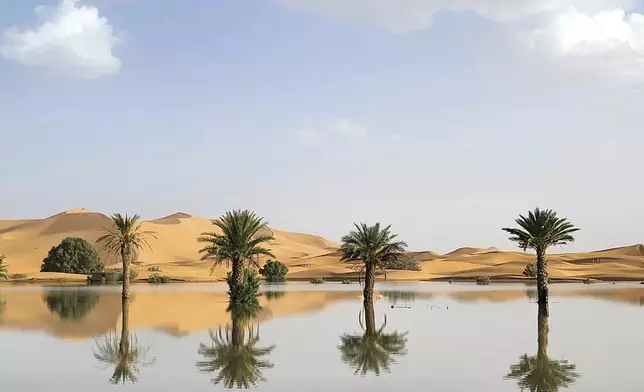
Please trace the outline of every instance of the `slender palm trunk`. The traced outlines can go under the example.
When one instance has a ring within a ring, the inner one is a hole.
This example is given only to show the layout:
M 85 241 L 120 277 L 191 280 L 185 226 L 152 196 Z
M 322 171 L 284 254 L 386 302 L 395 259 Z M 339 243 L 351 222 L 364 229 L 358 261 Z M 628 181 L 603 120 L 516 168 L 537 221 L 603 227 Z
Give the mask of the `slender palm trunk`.
M 130 251 L 128 248 L 124 247 L 121 252 L 122 262 L 122 270 L 123 274 L 122 281 L 122 298 L 124 302 L 130 299 L 129 289 L 130 285 Z
M 540 363 L 548 361 L 547 348 L 548 350 L 548 335 L 549 331 L 548 318 L 548 310 L 547 305 L 539 304 L 538 319 L 538 342 L 537 361 Z
M 376 333 L 375 322 L 375 313 L 374 308 L 373 301 L 366 301 L 365 299 L 364 304 L 365 320 L 365 334 L 370 336 Z
M 129 299 L 122 298 L 122 323 L 120 344 L 119 349 L 119 353 L 124 356 L 129 350 L 130 343 L 129 324 Z
M 231 287 L 231 290 L 235 291 L 240 288 L 243 284 L 243 278 L 244 280 L 243 271 L 243 262 L 240 260 L 233 260 L 232 263 L 232 282 L 234 283 L 234 287 L 235 288 Z
M 370 263 L 366 263 L 365 275 L 364 298 L 365 309 L 368 302 L 372 303 L 373 299 L 373 295 L 375 282 L 375 271 L 374 266 Z
M 537 278 L 538 300 L 539 305 L 545 305 L 546 316 L 547 315 L 548 297 L 548 280 L 547 261 L 546 257 L 545 250 L 537 249 Z
M 233 311 L 231 314 L 231 342 L 233 347 L 237 348 L 241 346 L 244 342 L 244 326 L 240 316 L 236 316 Z

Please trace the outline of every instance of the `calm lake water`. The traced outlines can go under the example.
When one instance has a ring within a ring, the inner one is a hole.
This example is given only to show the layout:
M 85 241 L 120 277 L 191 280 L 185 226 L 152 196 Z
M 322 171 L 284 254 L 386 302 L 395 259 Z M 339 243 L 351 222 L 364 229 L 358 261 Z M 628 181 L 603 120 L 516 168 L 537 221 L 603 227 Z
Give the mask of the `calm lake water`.
M 552 383 L 547 390 L 592 391 L 641 391 L 644 380 L 641 357 L 644 345 L 644 287 L 633 284 L 553 284 L 549 319 L 538 319 L 533 289 L 520 284 L 492 285 L 426 283 L 408 284 L 378 284 L 374 308 L 376 329 L 368 338 L 359 285 L 317 284 L 262 285 L 267 294 L 260 300 L 262 308 L 252 322 L 231 320 L 224 285 L 195 285 L 135 286 L 127 315 L 131 337 L 129 361 L 119 363 L 113 354 L 120 341 L 122 314 L 119 287 L 75 288 L 0 286 L 0 386 L 6 391 L 108 391 L 116 388 L 137 391 L 202 391 L 223 390 L 234 380 L 260 391 L 393 391 L 517 391 L 541 383 Z M 137 381 L 115 386 L 109 383 L 116 369 Z M 537 380 L 549 371 L 555 381 Z

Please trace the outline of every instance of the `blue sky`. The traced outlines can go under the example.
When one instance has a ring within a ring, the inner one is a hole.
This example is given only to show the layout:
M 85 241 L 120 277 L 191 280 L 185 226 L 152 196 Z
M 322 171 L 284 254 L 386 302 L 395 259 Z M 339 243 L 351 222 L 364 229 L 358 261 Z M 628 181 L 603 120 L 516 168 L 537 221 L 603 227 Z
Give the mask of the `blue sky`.
M 643 242 L 644 187 L 639 179 L 643 162 L 644 124 L 640 108 L 644 75 L 644 18 L 641 3 L 631 0 L 477 0 L 260 0 L 256 1 L 48 0 L 8 0 L 0 8 L 0 165 L 3 169 L 0 218 L 44 217 L 77 206 L 103 212 L 137 212 L 150 219 L 179 211 L 213 218 L 232 208 L 253 208 L 277 228 L 315 233 L 336 240 L 356 221 L 389 223 L 413 248 L 446 251 L 462 246 L 513 248 L 499 228 L 512 224 L 516 215 L 536 206 L 555 209 L 583 229 L 569 250 L 586 250 Z

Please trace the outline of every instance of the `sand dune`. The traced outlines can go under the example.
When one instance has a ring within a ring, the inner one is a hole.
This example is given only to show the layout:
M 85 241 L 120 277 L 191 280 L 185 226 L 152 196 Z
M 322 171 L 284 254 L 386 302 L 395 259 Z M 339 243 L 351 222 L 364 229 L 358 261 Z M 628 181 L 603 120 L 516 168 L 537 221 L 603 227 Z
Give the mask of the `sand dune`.
M 81 237 L 93 244 L 111 225 L 111 219 L 106 215 L 82 209 L 74 209 L 43 219 L 15 220 L 0 220 L 0 254 L 5 254 L 11 273 L 23 273 L 34 279 L 84 280 L 84 276 L 39 273 L 40 265 L 50 249 L 69 236 Z M 177 212 L 164 217 L 144 222 L 142 228 L 156 232 L 157 238 L 149 240 L 152 250 L 141 251 L 136 264 L 141 279 L 147 278 L 149 266 L 159 266 L 162 272 L 175 278 L 190 281 L 207 281 L 224 279 L 227 271 L 227 266 L 217 267 L 210 276 L 211 262 L 200 260 L 199 249 L 203 246 L 196 240 L 202 232 L 219 232 L 212 219 L 194 216 L 183 212 Z M 502 251 L 495 248 L 483 248 L 463 247 L 442 255 L 428 250 L 409 254 L 420 262 L 421 271 L 389 271 L 388 280 L 424 280 L 444 278 L 472 278 L 483 275 L 501 278 L 522 279 L 522 272 L 527 263 L 534 261 L 534 255 L 516 251 Z M 288 232 L 270 227 L 263 234 L 272 234 L 275 240 L 269 245 L 277 259 L 289 266 L 289 279 L 308 279 L 315 277 L 334 279 L 358 278 L 353 265 L 342 263 L 338 243 L 310 234 Z M 638 280 L 644 279 L 644 245 L 639 244 L 631 246 L 581 253 L 548 254 L 549 269 L 553 278 L 570 279 L 580 279 L 584 278 Z M 105 265 L 117 267 L 119 260 L 101 253 Z

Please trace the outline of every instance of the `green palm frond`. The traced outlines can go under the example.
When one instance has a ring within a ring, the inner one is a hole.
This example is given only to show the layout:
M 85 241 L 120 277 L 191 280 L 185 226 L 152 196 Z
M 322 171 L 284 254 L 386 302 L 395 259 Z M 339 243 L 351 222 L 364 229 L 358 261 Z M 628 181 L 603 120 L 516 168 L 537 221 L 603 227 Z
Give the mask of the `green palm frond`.
M 96 341 L 94 351 L 94 357 L 106 366 L 114 366 L 114 370 L 110 382 L 114 384 L 123 383 L 129 381 L 133 383 L 138 381 L 139 366 L 149 366 L 153 364 L 155 360 L 146 360 L 148 350 L 139 346 L 136 335 L 129 335 L 121 336 L 115 333 L 110 333 L 105 335 L 102 341 Z
M 529 211 L 527 216 L 520 215 L 516 220 L 518 228 L 503 228 L 502 230 L 510 234 L 510 240 L 517 243 L 520 248 L 524 250 L 531 249 L 543 251 L 552 246 L 563 245 L 574 241 L 573 233 L 581 229 L 576 227 L 565 218 L 558 217 L 556 212 L 550 209 L 543 210 L 537 207 L 534 211 Z
M 7 280 L 8 268 L 8 267 L 5 263 L 4 265 L 4 260 L 7 258 L 3 255 L 0 255 L 0 279 L 5 280 Z
M 274 367 L 270 360 L 263 358 L 272 352 L 275 346 L 261 348 L 256 347 L 259 342 L 259 327 L 254 327 L 248 323 L 250 319 L 255 313 L 257 309 L 230 307 L 232 322 L 224 328 L 220 328 L 216 331 L 210 330 L 209 335 L 211 340 L 210 344 L 200 344 L 198 353 L 204 357 L 204 361 L 198 361 L 196 365 L 199 370 L 204 373 L 217 373 L 212 381 L 215 385 L 222 384 L 227 388 L 248 388 L 256 385 L 261 381 L 265 381 L 262 371 Z
M 407 352 L 406 348 L 407 338 L 406 339 L 407 332 L 403 333 L 399 333 L 395 331 L 391 333 L 384 333 L 387 321 L 385 316 L 385 321 L 379 329 L 375 329 L 369 322 L 362 323 L 362 311 L 359 316 L 359 320 L 361 327 L 365 330 L 364 334 L 345 334 L 341 336 L 341 343 L 338 347 L 341 353 L 343 361 L 355 370 L 354 374 L 366 375 L 369 371 L 376 375 L 380 375 L 382 371 L 391 372 L 391 366 L 396 362 L 394 357 L 404 356 Z
M 273 240 L 273 235 L 261 235 L 260 231 L 267 227 L 263 219 L 250 210 L 234 210 L 226 213 L 213 224 L 221 230 L 221 233 L 213 232 L 204 232 L 197 240 L 206 245 L 199 251 L 202 260 L 210 260 L 214 261 L 210 271 L 211 275 L 216 267 L 225 263 L 228 266 L 236 261 L 248 264 L 254 264 L 258 266 L 259 256 L 274 257 L 270 249 L 260 246 Z
M 386 278 L 386 271 L 385 266 L 389 262 L 404 256 L 406 251 L 407 244 L 402 241 L 396 240 L 398 235 L 391 233 L 390 226 L 381 229 L 379 222 L 372 226 L 368 226 L 364 223 L 357 224 L 353 223 L 356 230 L 350 232 L 342 238 L 341 250 L 342 254 L 341 262 L 362 262 L 353 267 L 359 271 L 359 278 L 367 265 L 373 267 L 384 273 Z
M 109 253 L 117 256 L 121 256 L 125 253 L 135 253 L 141 250 L 146 249 L 151 250 L 151 246 L 149 245 L 148 238 L 157 238 L 156 233 L 152 231 L 143 230 L 139 215 L 130 216 L 117 213 L 112 216 L 114 224 L 113 228 L 104 228 L 108 232 L 99 238 L 96 242 L 104 247 L 102 248 Z

